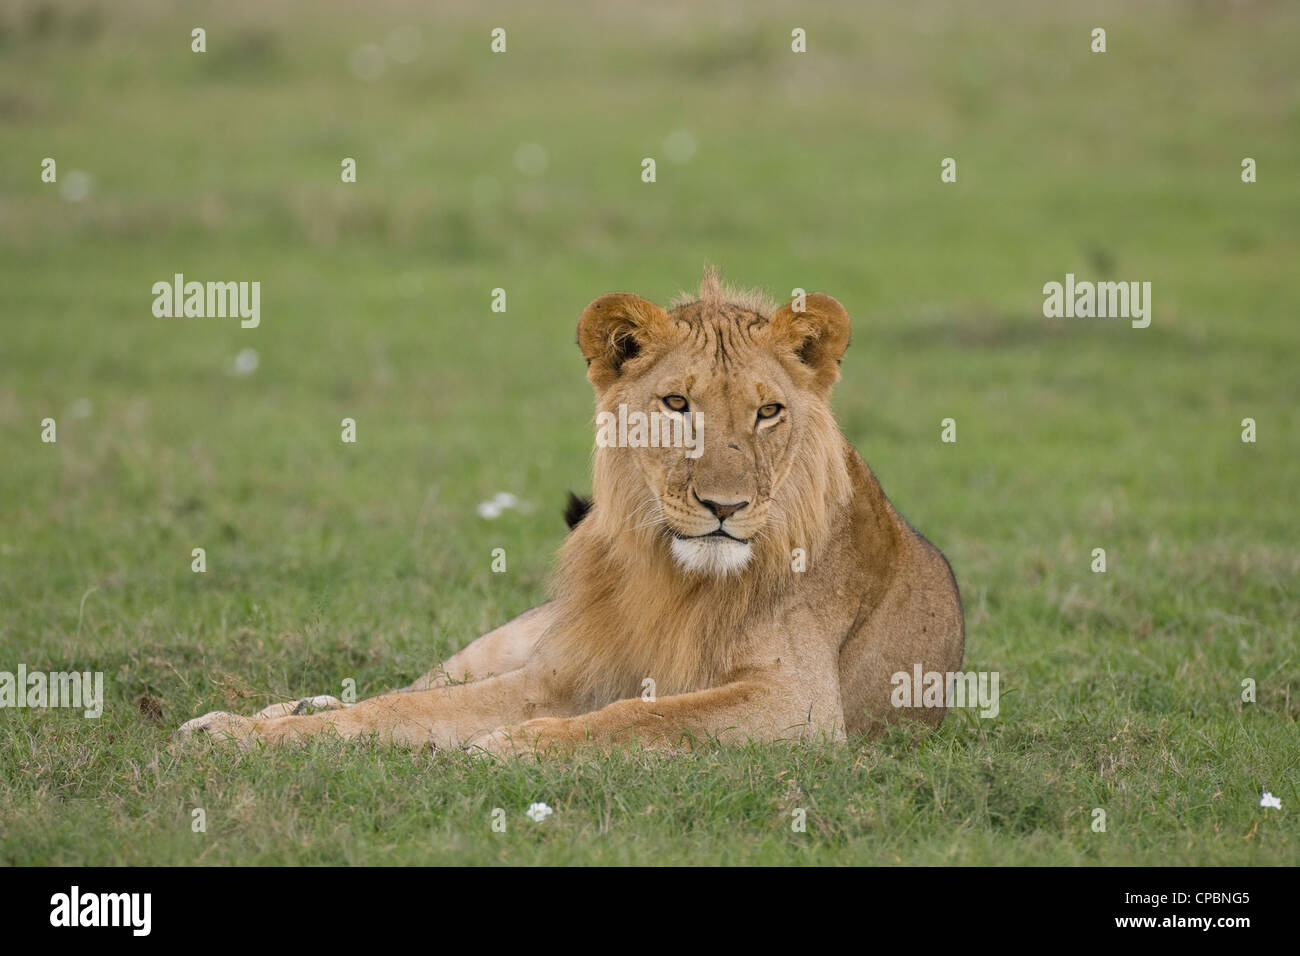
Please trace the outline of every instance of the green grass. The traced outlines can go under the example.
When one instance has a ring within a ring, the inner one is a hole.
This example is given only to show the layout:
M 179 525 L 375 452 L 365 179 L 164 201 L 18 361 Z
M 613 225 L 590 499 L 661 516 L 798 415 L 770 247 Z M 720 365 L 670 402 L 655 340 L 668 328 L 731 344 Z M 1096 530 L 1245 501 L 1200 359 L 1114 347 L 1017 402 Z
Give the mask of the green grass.
M 691 5 L 498 5 L 200 4 L 184 14 L 161 2 L 8 5 L 0 19 L 0 670 L 103 670 L 109 701 L 98 722 L 67 711 L 0 711 L 0 861 L 11 863 L 923 863 L 1280 864 L 1300 857 L 1300 554 L 1296 263 L 1300 254 L 1300 10 L 1285 2 L 1097 4 L 1094 9 L 1007 3 L 761 7 L 717 17 Z M 566 488 L 586 489 L 593 410 L 573 327 L 591 297 L 624 288 L 660 301 L 697 282 L 706 261 L 738 283 L 827 290 L 850 308 L 856 331 L 833 402 L 842 425 L 900 509 L 951 558 L 966 602 L 969 669 L 1001 672 L 1002 714 L 833 747 L 757 746 L 671 757 L 638 752 L 508 764 L 323 742 L 303 750 L 166 752 L 169 732 L 191 716 L 357 685 L 364 696 L 401 685 L 482 632 L 544 599 Z M 1065 275 L 1153 282 L 1153 324 L 1043 319 L 1041 286 Z M 262 324 L 153 318 L 151 284 L 173 275 L 262 282 Z M 409 23 L 422 29 L 422 55 L 365 84 L 348 72 L 349 53 Z M 529 507 L 486 522 L 474 507 L 504 489 Z M 699 149 L 685 165 L 666 158 L 663 140 L 688 129 Z M 513 156 L 527 142 L 547 150 L 542 175 L 521 174 Z M 234 355 L 251 346 L 261 361 L 250 377 L 228 374 Z M 93 177 L 86 200 L 60 198 L 74 169 Z M 493 26 L 508 28 L 508 54 L 487 53 Z M 791 27 L 808 29 L 810 53 L 789 53 Z M 538 799 L 557 811 L 539 826 L 522 815 Z M 60 185 L 39 182 L 42 157 L 57 158 Z M 341 157 L 358 159 L 359 183 L 339 183 Z M 188 52 L 194 25 L 207 27 L 209 53 Z M 1089 53 L 1088 33 L 1106 26 L 1109 53 Z M 1259 161 L 1259 183 L 1240 183 L 1241 157 Z M 658 183 L 639 181 L 643 156 L 658 157 Z M 341 418 L 358 420 L 358 444 L 339 442 Z M 39 442 L 43 417 L 58 419 L 58 444 Z M 491 548 L 507 549 L 509 573 L 490 573 Z M 939 443 L 939 421 L 957 419 L 958 443 Z M 1091 548 L 1107 548 L 1108 573 L 1090 573 Z M 939 183 L 944 156 L 958 159 L 958 183 Z M 492 288 L 507 288 L 508 312 L 489 311 Z M 209 572 L 190 573 L 191 548 L 203 546 Z M 1245 416 L 1258 421 L 1258 443 L 1238 439 Z M 192 808 L 206 809 L 207 833 L 191 832 Z M 790 831 L 796 807 L 808 809 L 807 833 Z M 1092 809 L 1106 809 L 1107 833 L 1091 832 Z M 507 810 L 507 833 L 490 830 L 494 807 Z M 1264 789 L 1282 798 L 1281 812 L 1258 806 Z M 1259 683 L 1256 703 L 1239 699 L 1246 677 Z

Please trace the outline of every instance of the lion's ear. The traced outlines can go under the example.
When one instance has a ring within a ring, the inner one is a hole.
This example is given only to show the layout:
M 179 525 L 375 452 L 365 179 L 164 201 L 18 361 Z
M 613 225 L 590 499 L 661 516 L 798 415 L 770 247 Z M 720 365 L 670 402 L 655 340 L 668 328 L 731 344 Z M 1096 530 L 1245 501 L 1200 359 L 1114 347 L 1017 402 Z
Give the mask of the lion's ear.
M 821 293 L 812 293 L 805 296 L 802 312 L 794 308 L 798 300 L 781 307 L 771 316 L 767 327 L 773 346 L 780 351 L 792 352 L 800 364 L 812 373 L 811 385 L 819 391 L 827 392 L 839 376 L 839 363 L 848 346 L 850 338 L 850 321 L 847 311 L 836 299 Z
M 588 364 L 588 378 L 595 387 L 603 391 L 616 381 L 625 363 L 635 358 L 656 343 L 669 337 L 672 326 L 664 310 L 657 305 L 630 293 L 612 293 L 597 298 L 586 307 L 579 321 L 577 335 L 578 345 Z

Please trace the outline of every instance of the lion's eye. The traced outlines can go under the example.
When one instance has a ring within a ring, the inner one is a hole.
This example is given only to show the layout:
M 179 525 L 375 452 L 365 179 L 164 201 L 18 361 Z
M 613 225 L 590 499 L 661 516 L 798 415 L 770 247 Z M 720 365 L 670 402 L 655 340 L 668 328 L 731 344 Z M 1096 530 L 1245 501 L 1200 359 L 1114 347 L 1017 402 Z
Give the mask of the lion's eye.
M 758 419 L 762 420 L 774 418 L 783 410 L 783 406 L 778 403 L 771 403 L 761 406 L 758 410 Z
M 669 409 L 675 412 L 685 412 L 689 406 L 687 400 L 682 396 L 676 394 L 665 396 L 662 400 L 665 406 Z

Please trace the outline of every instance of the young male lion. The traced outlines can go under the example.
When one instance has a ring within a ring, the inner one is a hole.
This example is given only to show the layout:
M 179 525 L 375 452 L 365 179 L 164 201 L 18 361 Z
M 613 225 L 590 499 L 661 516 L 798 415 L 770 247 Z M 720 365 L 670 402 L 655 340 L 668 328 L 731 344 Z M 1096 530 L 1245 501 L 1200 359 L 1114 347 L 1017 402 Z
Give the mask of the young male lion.
M 498 753 L 544 750 L 584 742 L 681 746 L 709 736 L 728 740 L 823 737 L 876 729 L 891 715 L 892 674 L 959 670 L 965 630 L 958 592 L 946 559 L 895 512 L 870 470 L 834 423 L 827 400 L 849 340 L 850 318 L 838 301 L 820 293 L 778 308 L 757 294 L 730 292 L 710 270 L 696 299 L 675 303 L 671 312 L 629 293 L 607 294 L 590 303 L 579 320 L 578 339 L 601 412 L 659 414 L 695 444 L 599 441 L 594 460 L 594 503 L 563 544 L 553 599 L 478 639 L 405 690 L 345 706 L 330 697 L 276 705 L 250 718 L 216 712 L 186 723 L 181 733 L 278 742 L 324 733 Z M 914 712 L 921 721 L 937 725 L 945 711 L 938 706 Z

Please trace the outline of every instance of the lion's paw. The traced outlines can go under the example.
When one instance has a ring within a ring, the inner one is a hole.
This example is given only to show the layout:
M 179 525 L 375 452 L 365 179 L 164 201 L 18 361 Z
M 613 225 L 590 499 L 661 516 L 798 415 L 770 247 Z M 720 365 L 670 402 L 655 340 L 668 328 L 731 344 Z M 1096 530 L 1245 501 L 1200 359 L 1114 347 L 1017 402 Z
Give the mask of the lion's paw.
M 225 712 L 213 712 L 191 720 L 179 727 L 174 736 L 177 741 L 182 743 L 205 737 L 215 740 L 234 741 L 242 743 L 249 743 L 256 736 L 256 723 L 254 719 Z
M 563 718 L 536 718 L 518 725 L 483 734 L 470 740 L 463 748 L 472 754 L 498 756 L 507 756 L 544 753 L 556 743 L 566 739 L 569 724 Z
M 501 756 L 514 755 L 524 752 L 522 748 L 517 746 L 512 733 L 504 728 L 492 732 L 481 734 L 465 743 L 462 749 L 475 756 Z
M 337 698 L 329 695 L 316 696 L 273 704 L 254 715 L 254 719 L 271 719 L 292 716 L 301 716 L 328 710 L 344 709 L 350 705 L 344 703 Z

